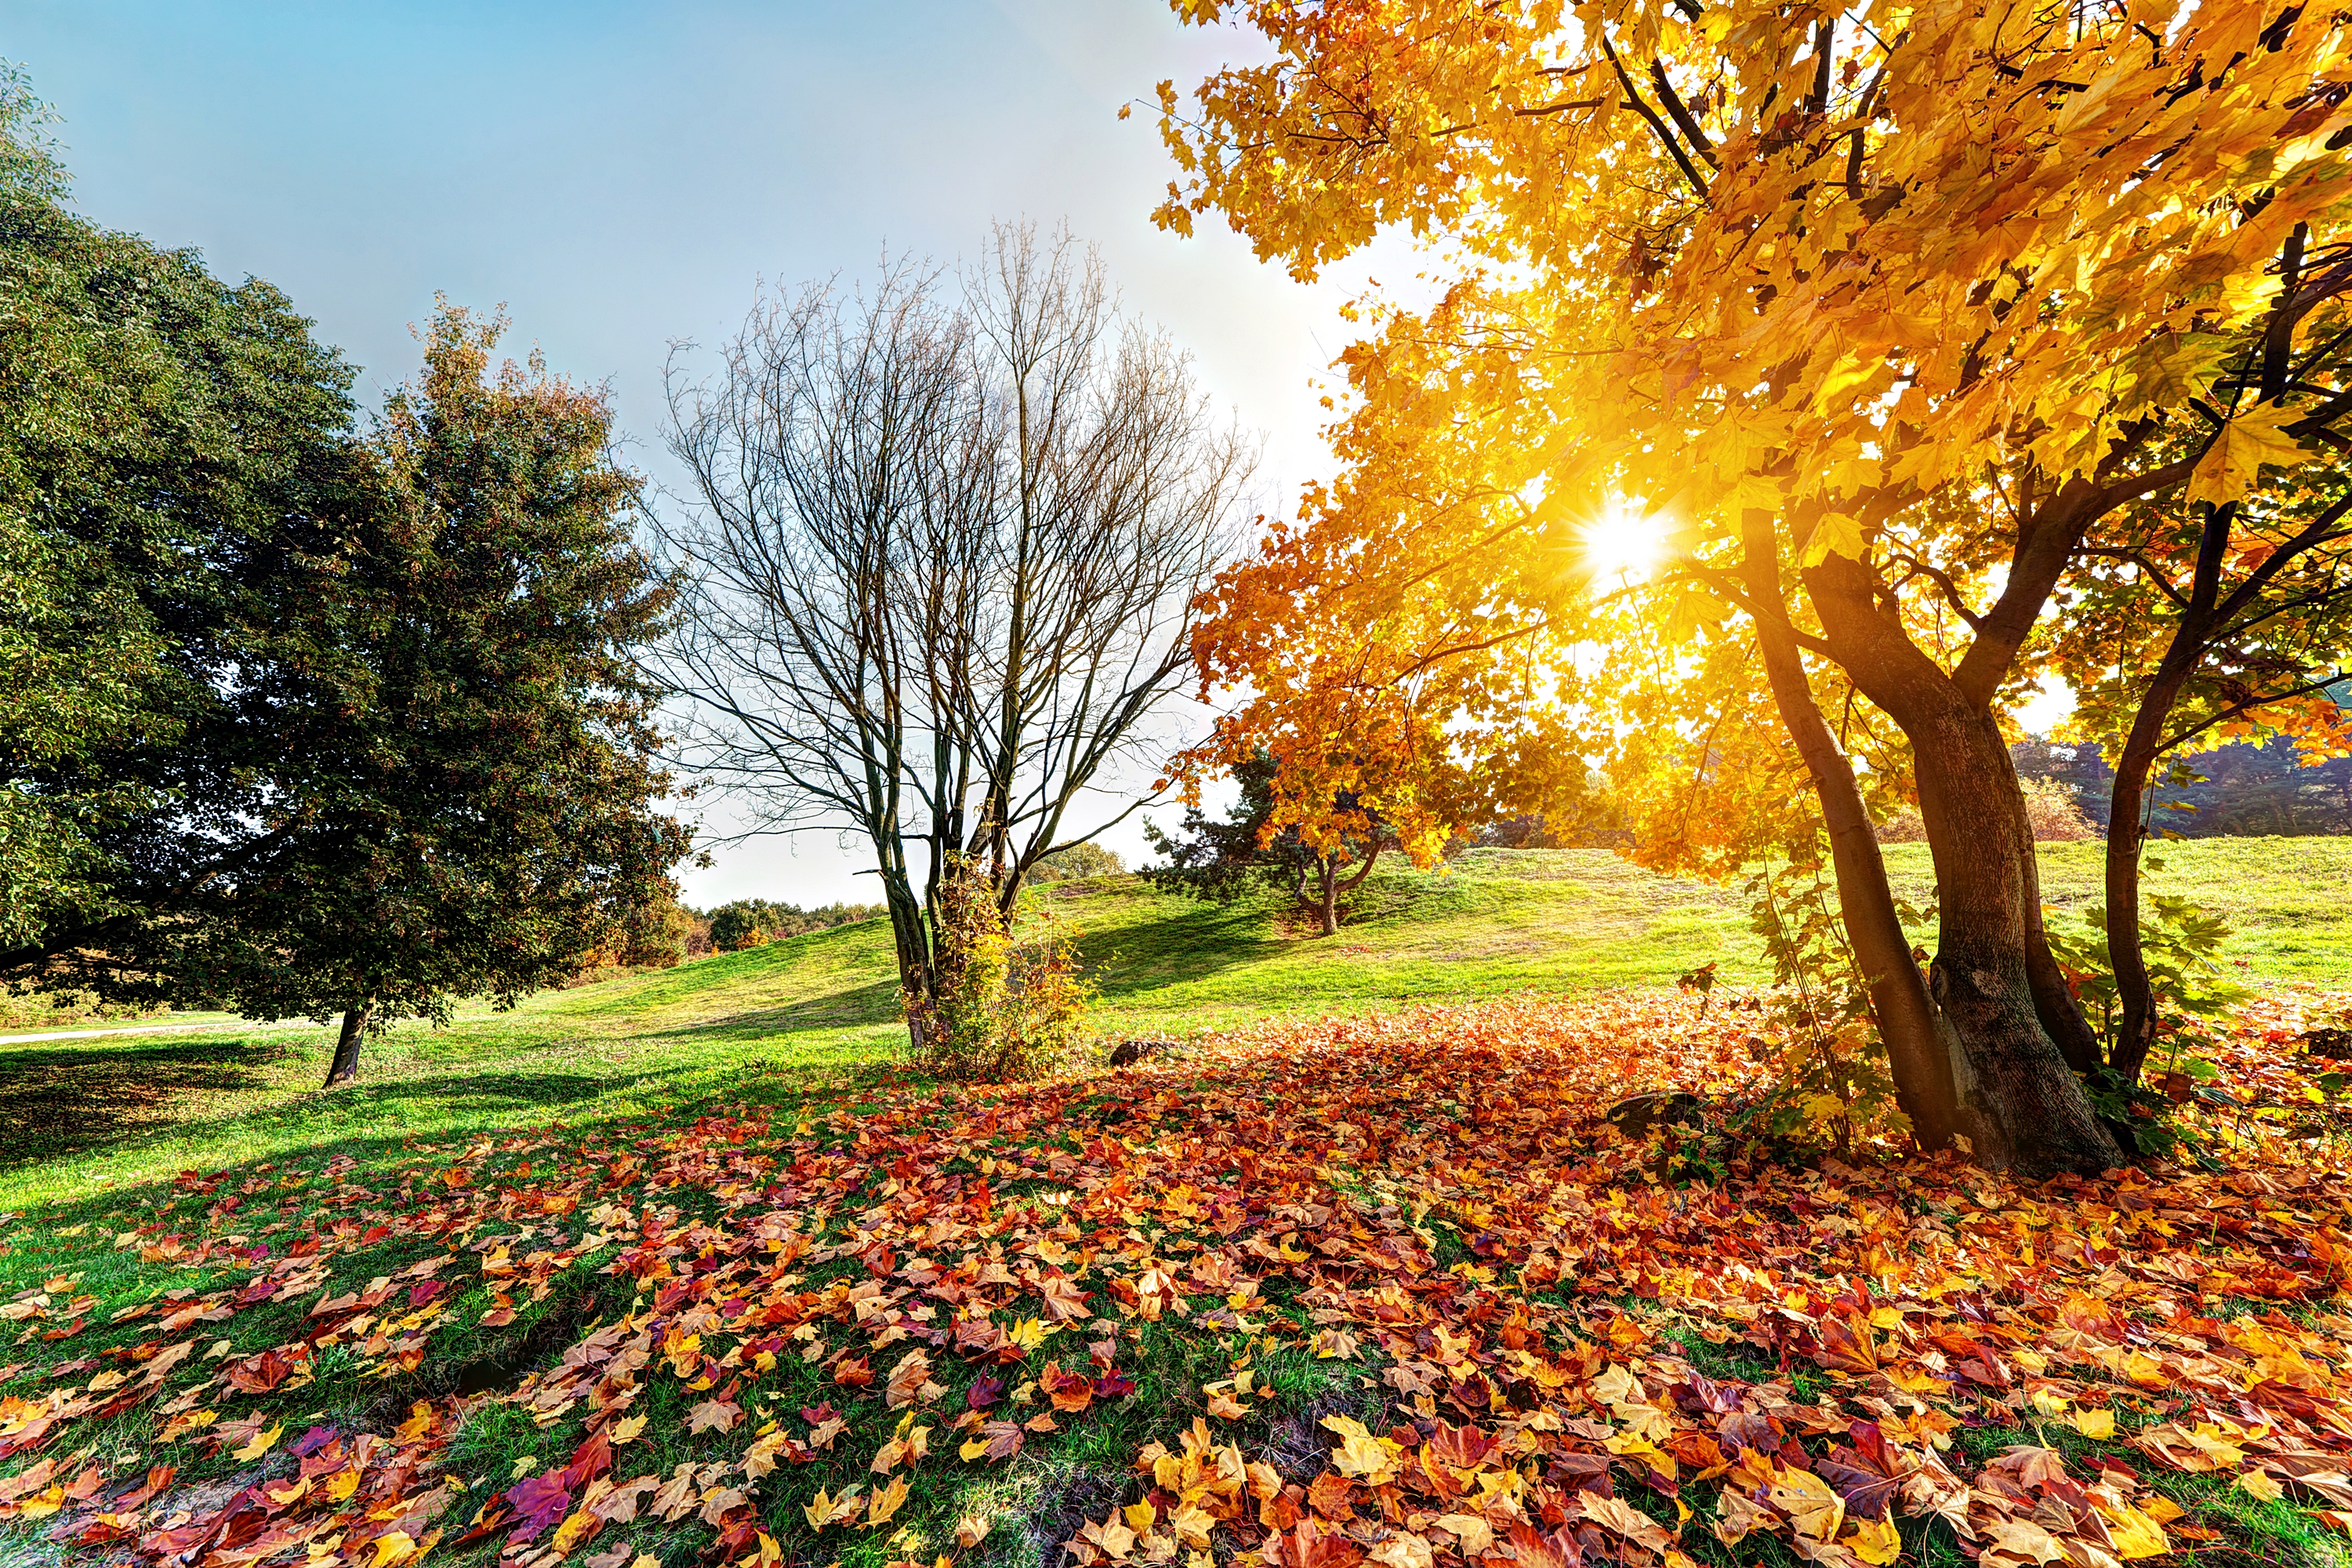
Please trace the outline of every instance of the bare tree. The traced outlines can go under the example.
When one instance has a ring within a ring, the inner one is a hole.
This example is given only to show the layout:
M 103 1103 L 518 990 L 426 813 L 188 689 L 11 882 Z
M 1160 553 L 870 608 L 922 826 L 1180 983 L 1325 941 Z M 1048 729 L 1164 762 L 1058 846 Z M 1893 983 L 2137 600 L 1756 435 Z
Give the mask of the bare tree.
M 822 286 L 761 300 L 709 381 L 688 381 L 672 359 L 670 447 L 693 476 L 691 494 L 665 537 L 698 586 L 671 658 L 671 679 L 693 709 L 680 728 L 698 773 L 740 798 L 752 833 L 846 828 L 871 842 L 893 923 L 903 986 L 929 1000 L 939 940 L 936 892 L 951 857 L 985 864 L 1006 910 L 1040 858 L 1094 837 L 1139 807 L 1105 798 L 1119 763 L 1159 761 L 1147 721 L 1191 668 L 1192 601 L 1227 551 L 1252 455 L 1236 432 L 1215 429 L 1185 354 L 1119 313 L 1095 252 L 1026 226 L 1000 226 L 951 300 L 936 274 L 887 267 L 870 296 Z

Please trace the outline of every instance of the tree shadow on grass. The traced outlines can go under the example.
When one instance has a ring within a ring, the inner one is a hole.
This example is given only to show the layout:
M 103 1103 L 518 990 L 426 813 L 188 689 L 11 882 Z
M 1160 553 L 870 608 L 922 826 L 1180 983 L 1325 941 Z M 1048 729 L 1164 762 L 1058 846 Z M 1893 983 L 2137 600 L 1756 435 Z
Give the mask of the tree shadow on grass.
M 1219 973 L 1272 960 L 1294 944 L 1265 931 L 1271 900 L 1251 897 L 1223 907 L 1205 900 L 1179 914 L 1161 921 L 1080 934 L 1077 946 L 1083 966 L 1106 1000 L 1115 1000 L 1169 986 L 1205 979 Z
M 808 1030 L 850 1027 L 893 1022 L 899 1018 L 898 984 L 895 979 L 886 979 L 780 1007 L 758 1009 L 633 1037 L 641 1040 L 743 1041 Z
M 0 1170 L 108 1144 L 164 1124 L 171 1104 L 189 1093 L 236 1091 L 256 1088 L 265 1080 L 262 1069 L 291 1054 L 291 1039 L 232 1035 L 193 1039 L 184 1037 L 124 1037 L 104 1041 L 66 1042 L 0 1050 L 0 1124 L 9 1134 L 0 1144 Z

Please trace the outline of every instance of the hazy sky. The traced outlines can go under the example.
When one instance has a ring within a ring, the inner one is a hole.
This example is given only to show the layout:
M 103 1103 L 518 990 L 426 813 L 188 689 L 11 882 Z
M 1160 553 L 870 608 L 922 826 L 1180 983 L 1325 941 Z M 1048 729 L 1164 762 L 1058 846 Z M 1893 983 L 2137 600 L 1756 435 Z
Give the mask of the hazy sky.
M 1267 438 L 1264 504 L 1287 510 L 1300 480 L 1322 470 L 1314 381 L 1348 337 L 1335 307 L 1361 288 L 1363 269 L 1302 288 L 1221 226 L 1186 241 L 1156 231 L 1148 213 L 1170 176 L 1149 105 L 1160 79 L 1188 86 L 1248 46 L 1236 33 L 1180 28 L 1162 0 L 918 0 L 877 4 L 344 3 L 226 4 L 0 0 L 0 57 L 22 63 L 57 110 L 79 206 L 100 222 L 203 251 L 216 274 L 270 279 L 360 365 L 370 398 L 411 373 L 416 348 L 409 334 L 440 289 L 460 303 L 509 308 L 517 353 L 536 342 L 558 372 L 611 384 L 637 463 L 659 477 L 659 368 L 672 339 L 718 340 L 740 320 L 759 282 L 868 273 L 887 247 L 950 258 L 971 250 L 994 216 L 1063 221 L 1102 247 L 1128 302 L 1194 352 L 1205 386 Z M 865 857 L 824 836 L 723 851 L 716 867 L 686 879 L 695 902 L 753 893 L 804 904 L 874 895 Z

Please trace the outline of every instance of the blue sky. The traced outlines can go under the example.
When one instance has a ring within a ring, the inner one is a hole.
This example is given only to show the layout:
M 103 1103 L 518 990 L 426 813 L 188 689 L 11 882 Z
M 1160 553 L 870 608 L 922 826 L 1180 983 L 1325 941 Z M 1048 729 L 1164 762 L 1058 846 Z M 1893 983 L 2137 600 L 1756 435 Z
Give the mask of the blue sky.
M 1267 440 L 1263 505 L 1287 511 L 1299 481 L 1322 471 L 1314 380 L 1347 338 L 1336 308 L 1363 285 L 1362 268 L 1300 287 L 1220 226 L 1189 241 L 1157 232 L 1147 214 L 1170 176 L 1148 103 L 1162 77 L 1187 87 L 1249 46 L 1235 33 L 1180 28 L 1161 0 L 903 0 L 898 4 L 355 4 L 0 0 L 0 56 L 27 67 L 37 91 L 57 107 L 79 206 L 100 222 L 204 251 L 217 274 L 269 279 L 360 365 L 371 397 L 409 374 L 415 350 L 408 332 L 440 289 L 463 304 L 508 307 L 517 352 L 536 342 L 561 373 L 611 384 L 635 461 L 659 478 L 659 368 L 672 339 L 718 340 L 741 318 L 761 279 L 786 283 L 870 269 L 886 247 L 950 258 L 971 249 L 994 216 L 1063 221 L 1101 247 L 1129 305 L 1193 350 L 1205 385 Z M 864 855 L 826 835 L 729 850 L 687 885 L 696 902 L 752 893 L 803 903 L 871 896 Z

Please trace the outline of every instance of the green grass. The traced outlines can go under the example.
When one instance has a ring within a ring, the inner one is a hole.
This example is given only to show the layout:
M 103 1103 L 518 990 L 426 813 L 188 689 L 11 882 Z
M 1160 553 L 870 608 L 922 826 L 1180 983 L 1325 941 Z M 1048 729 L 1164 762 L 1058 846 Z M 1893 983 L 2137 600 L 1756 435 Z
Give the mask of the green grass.
M 362 1085 L 329 1095 L 317 1091 L 332 1037 L 326 1027 L 121 1036 L 83 1040 L 0 1041 L 0 1122 L 13 1131 L 0 1155 L 0 1211 L 304 1150 L 345 1152 L 364 1163 L 405 1137 L 443 1138 L 547 1123 L 589 1124 L 644 1113 L 775 1077 L 780 1082 L 880 1071 L 901 1038 L 887 924 L 876 921 L 531 999 L 509 1015 L 470 1007 L 447 1030 L 406 1024 L 367 1047 Z M 1604 851 L 1474 851 L 1440 873 L 1382 868 L 1364 886 L 1340 934 L 1325 939 L 1275 895 L 1221 907 L 1155 891 L 1135 880 L 1057 886 L 1049 902 L 1074 928 L 1103 997 L 1092 1023 L 1105 1038 L 1187 1035 L 1264 1017 L 1391 1008 L 1400 1003 L 1671 984 L 1679 973 L 1712 961 L 1733 984 L 1764 980 L 1739 889 L 1653 876 Z M 2187 893 L 2231 915 L 2245 977 L 2267 984 L 2352 984 L 2352 839 L 2200 840 L 2166 847 L 2151 890 Z M 2045 847 L 2044 897 L 2063 912 L 2098 901 L 2098 844 Z M 1925 846 L 1896 845 L 1887 854 L 1898 891 L 1922 900 L 1933 888 Z

